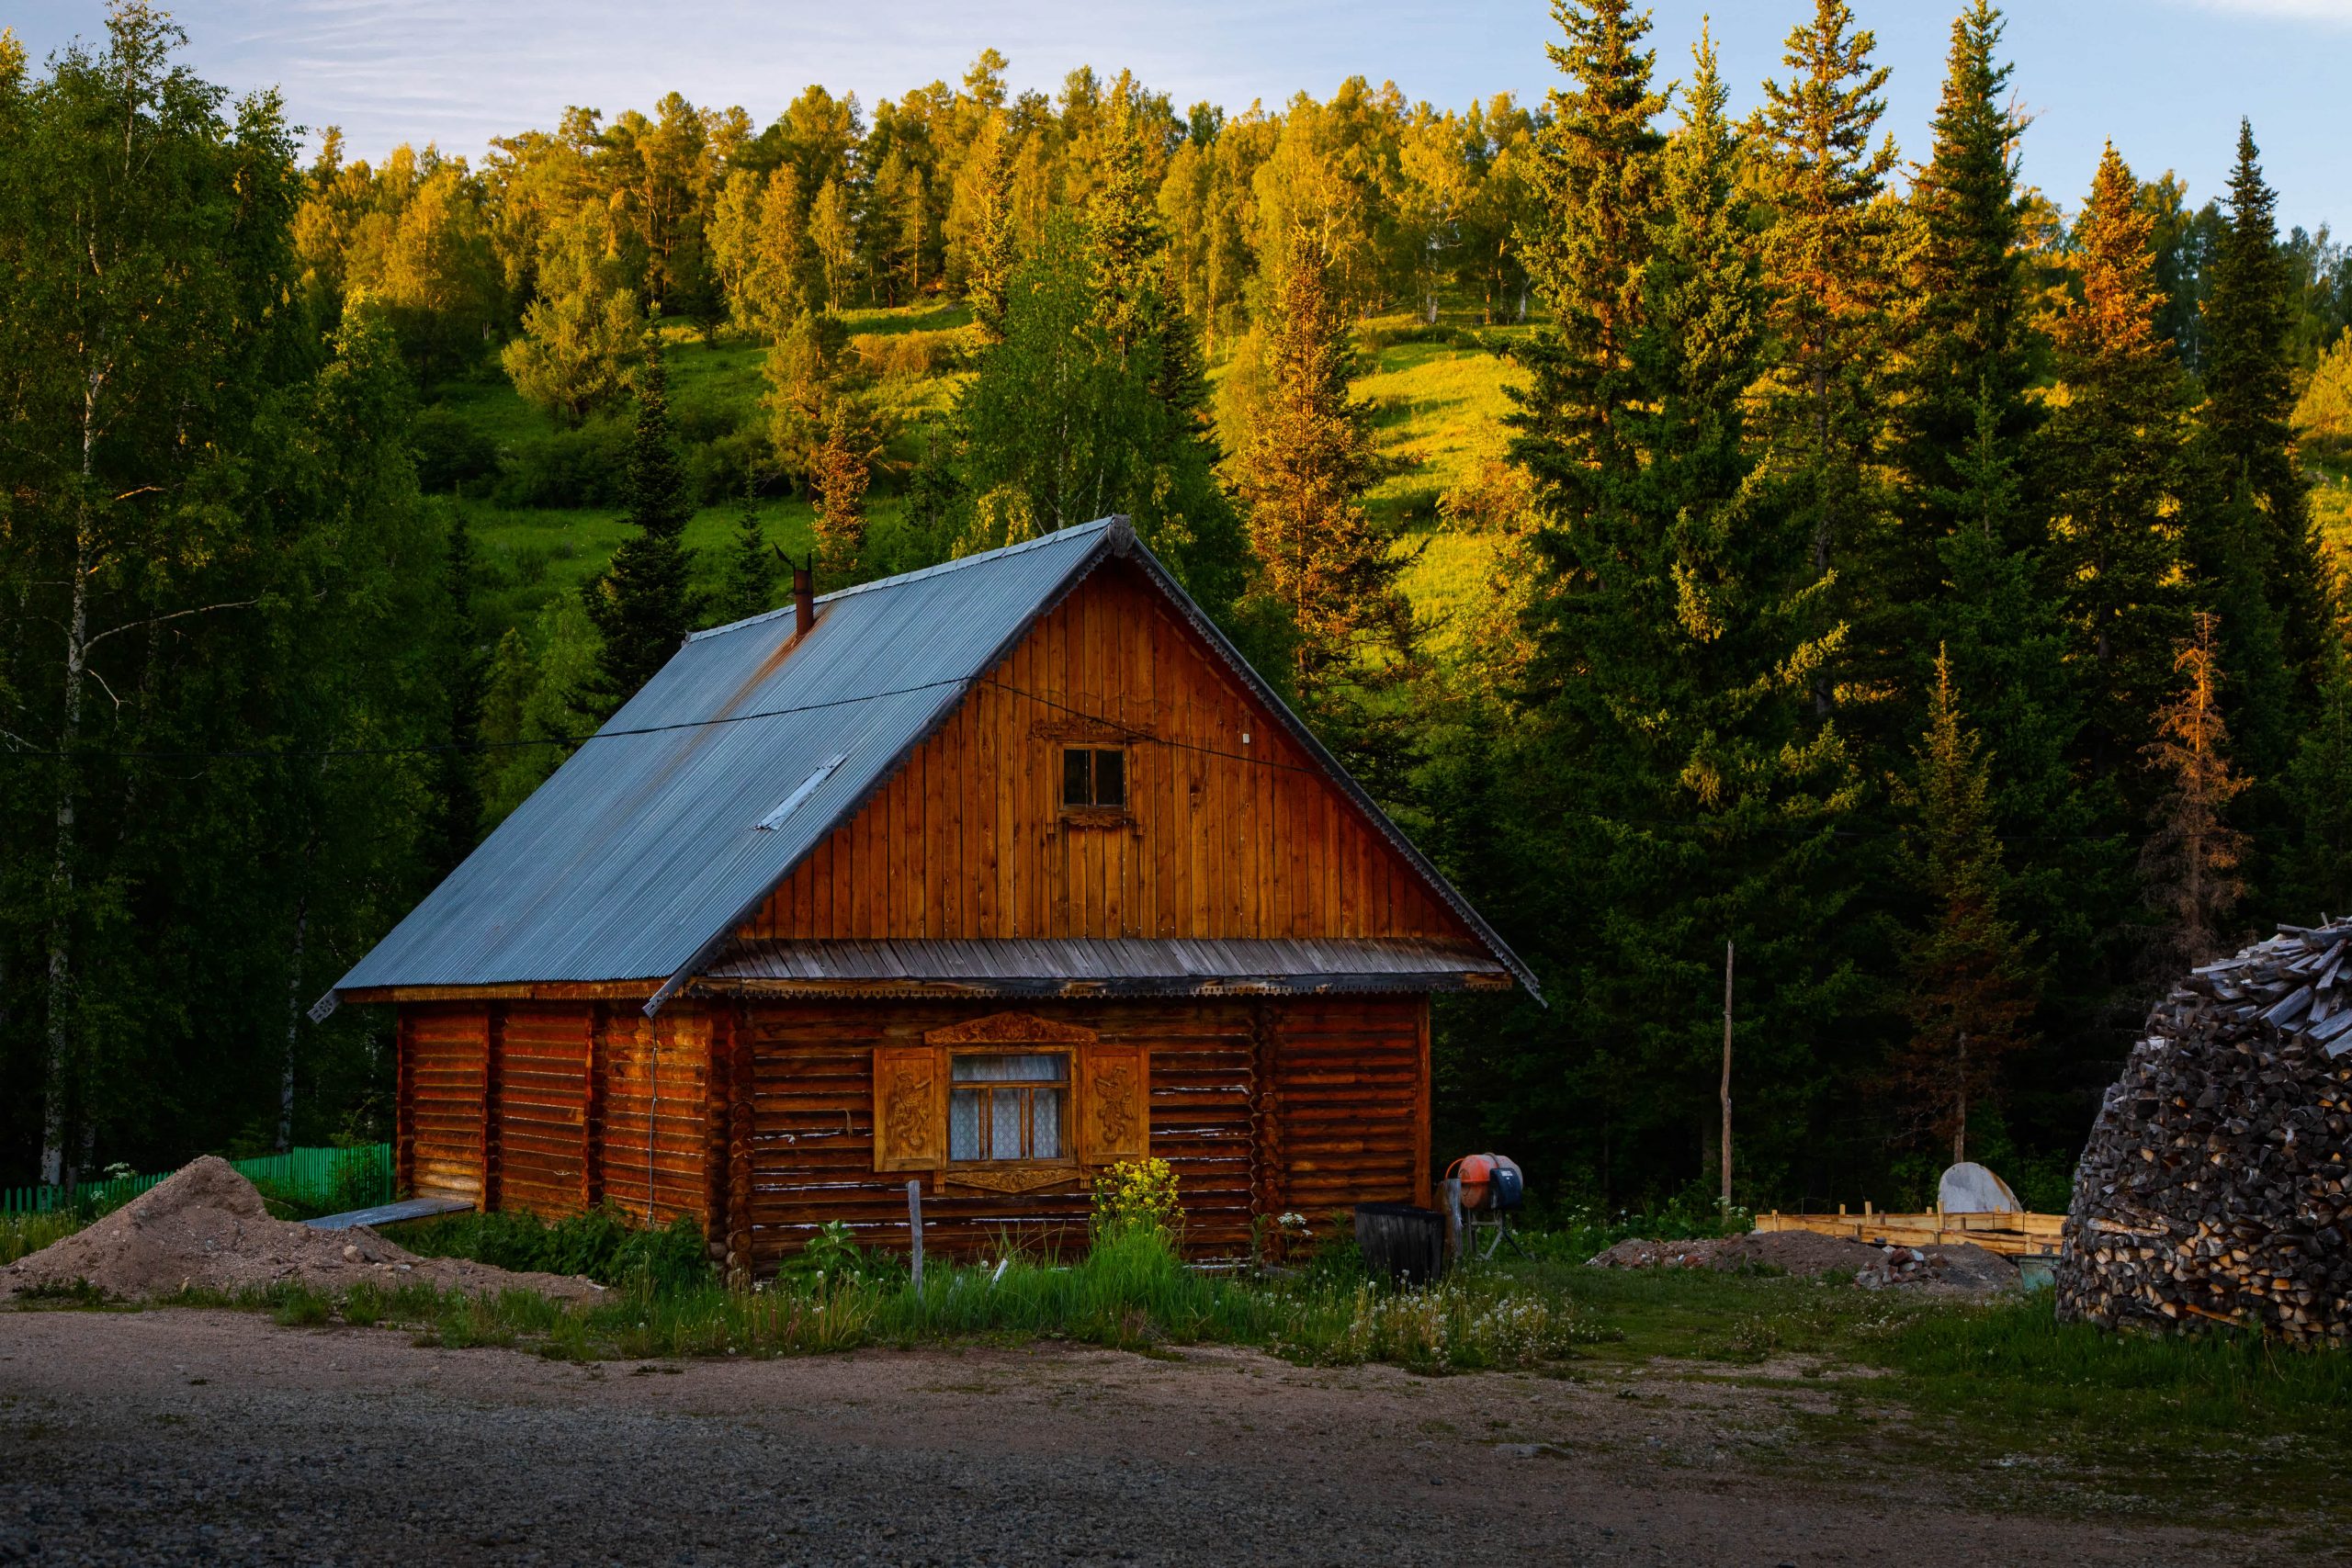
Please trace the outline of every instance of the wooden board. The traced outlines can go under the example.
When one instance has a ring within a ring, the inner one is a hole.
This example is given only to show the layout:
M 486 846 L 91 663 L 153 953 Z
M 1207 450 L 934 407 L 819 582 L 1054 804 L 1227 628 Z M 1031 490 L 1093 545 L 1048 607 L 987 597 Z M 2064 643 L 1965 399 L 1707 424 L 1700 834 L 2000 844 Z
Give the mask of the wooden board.
M 750 938 L 1465 937 L 1470 934 L 1365 816 L 1294 745 L 1202 640 L 1129 566 L 1102 567 L 1037 626 L 863 809 L 823 841 L 741 931 Z M 1125 746 L 1129 803 L 1125 812 L 1068 817 L 1059 806 L 1061 749 L 1071 744 Z
M 1759 1235 L 1783 1231 L 1804 1231 L 1876 1244 L 1922 1247 L 1970 1243 L 2006 1256 L 2053 1255 L 2058 1252 L 2064 1216 L 2027 1212 L 1886 1213 L 1823 1215 L 1768 1213 L 1756 1216 L 1753 1228 Z

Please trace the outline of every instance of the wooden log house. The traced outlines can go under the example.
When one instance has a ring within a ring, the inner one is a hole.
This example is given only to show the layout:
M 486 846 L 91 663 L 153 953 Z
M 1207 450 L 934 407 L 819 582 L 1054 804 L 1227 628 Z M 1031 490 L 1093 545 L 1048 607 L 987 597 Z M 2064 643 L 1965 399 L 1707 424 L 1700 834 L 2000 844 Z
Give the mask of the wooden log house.
M 1174 1166 L 1195 1251 L 1240 1252 L 1260 1217 L 1430 1197 L 1430 994 L 1534 983 L 1521 962 L 1314 739 L 1117 518 L 812 600 L 802 579 L 790 608 L 694 636 L 662 671 L 323 998 L 397 1009 L 397 1177 L 403 1190 L 556 1216 L 606 1203 L 653 1224 L 691 1215 L 729 1260 L 763 1272 L 833 1219 L 878 1246 L 905 1244 L 907 1180 L 922 1182 L 928 1245 L 961 1251 L 1083 1224 L 1092 1175 L 1114 1160 L 1157 1155 Z

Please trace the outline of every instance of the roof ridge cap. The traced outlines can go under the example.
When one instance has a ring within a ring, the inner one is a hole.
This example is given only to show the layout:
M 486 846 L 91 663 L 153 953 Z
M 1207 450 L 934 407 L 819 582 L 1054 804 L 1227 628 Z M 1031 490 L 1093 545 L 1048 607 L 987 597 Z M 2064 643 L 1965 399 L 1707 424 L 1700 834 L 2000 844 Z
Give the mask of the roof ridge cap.
M 815 604 L 822 604 L 863 593 L 900 586 L 1023 553 L 1093 536 L 1128 523 L 1125 514 L 1114 514 L 1048 532 L 1028 540 L 859 584 L 854 584 L 817 597 Z M 688 634 L 687 642 L 760 625 L 791 615 L 794 606 L 786 604 L 759 615 Z

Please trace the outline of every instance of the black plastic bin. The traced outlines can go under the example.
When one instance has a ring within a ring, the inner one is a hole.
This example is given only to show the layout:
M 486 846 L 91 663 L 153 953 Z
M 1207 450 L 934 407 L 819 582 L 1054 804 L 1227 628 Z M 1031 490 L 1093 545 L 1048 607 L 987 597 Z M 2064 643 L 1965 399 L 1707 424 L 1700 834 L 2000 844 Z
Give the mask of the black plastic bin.
M 1437 1279 L 1444 1268 L 1445 1219 L 1439 1211 L 1396 1203 L 1365 1203 L 1354 1208 L 1355 1235 L 1367 1270 L 1403 1285 L 1424 1285 Z

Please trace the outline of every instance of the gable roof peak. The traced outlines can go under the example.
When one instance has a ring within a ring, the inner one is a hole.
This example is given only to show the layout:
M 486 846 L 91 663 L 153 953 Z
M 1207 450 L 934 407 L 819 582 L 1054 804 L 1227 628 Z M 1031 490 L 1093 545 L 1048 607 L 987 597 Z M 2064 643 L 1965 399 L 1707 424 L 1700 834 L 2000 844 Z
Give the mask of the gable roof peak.
M 1043 548 L 1074 547 L 1107 534 L 1112 553 L 1125 555 L 1136 539 L 1131 525 L 1125 514 L 1115 514 L 1044 534 L 1027 540 L 902 573 L 842 587 L 815 598 L 820 606 L 864 593 L 899 587 Z M 685 640 L 689 643 L 791 616 L 794 607 L 789 604 L 752 616 L 690 633 Z

